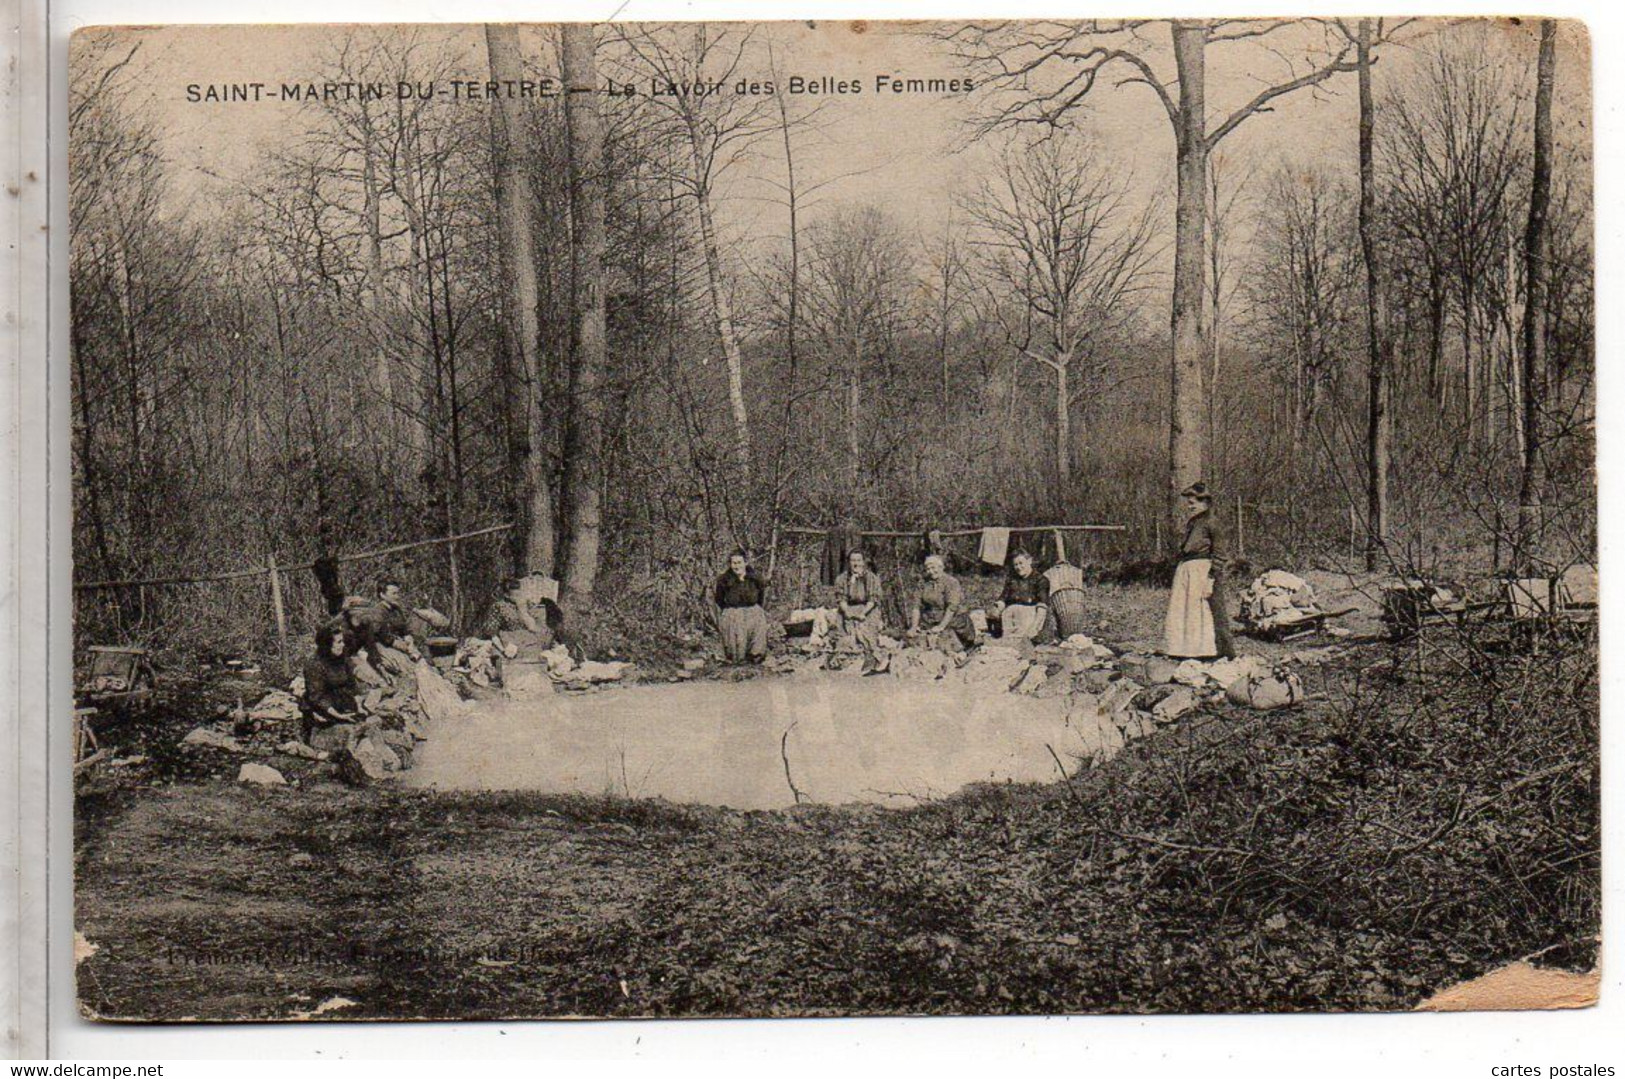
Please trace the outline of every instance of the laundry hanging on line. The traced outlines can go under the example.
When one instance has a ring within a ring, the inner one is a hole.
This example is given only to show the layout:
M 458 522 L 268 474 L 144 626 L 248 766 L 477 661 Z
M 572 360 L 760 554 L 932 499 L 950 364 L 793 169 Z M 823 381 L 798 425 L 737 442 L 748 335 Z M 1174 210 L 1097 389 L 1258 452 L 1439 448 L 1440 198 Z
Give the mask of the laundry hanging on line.
M 988 527 L 981 530 L 979 557 L 984 564 L 1000 566 L 1004 565 L 1008 556 L 1011 529 L 1007 527 Z
M 839 575 L 847 569 L 847 560 L 851 551 L 860 547 L 861 535 L 856 529 L 849 526 L 845 526 L 828 531 L 826 535 L 820 563 L 820 584 L 833 587 Z

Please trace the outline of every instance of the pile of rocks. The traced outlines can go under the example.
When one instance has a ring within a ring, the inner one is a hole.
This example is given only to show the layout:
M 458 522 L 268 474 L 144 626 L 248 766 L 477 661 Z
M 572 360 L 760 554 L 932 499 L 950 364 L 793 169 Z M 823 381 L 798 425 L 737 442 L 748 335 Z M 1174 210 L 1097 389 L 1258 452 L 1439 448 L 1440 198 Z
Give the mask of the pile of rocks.
M 858 675 L 879 675 L 914 682 L 942 681 L 994 692 L 1009 692 L 1040 697 L 1078 697 L 1086 710 L 1106 699 L 1121 729 L 1136 735 L 1182 717 L 1207 703 L 1224 700 L 1261 711 L 1297 704 L 1303 697 L 1302 683 L 1286 661 L 1275 664 L 1258 655 L 1204 662 L 1137 653 L 1115 654 L 1110 648 L 1079 633 L 1055 645 L 1035 646 L 1028 642 L 992 640 L 966 653 L 955 655 L 932 649 L 901 649 L 888 655 L 884 668 L 868 663 L 842 664 L 827 654 L 796 653 L 776 658 L 768 668 L 781 673 L 825 672 Z
M 415 745 L 426 736 L 427 726 L 373 717 L 362 722 L 312 730 L 309 743 L 302 739 L 299 696 L 303 691 L 303 679 L 296 677 L 286 689 L 272 688 L 252 706 L 225 710 L 217 722 L 193 728 L 179 743 L 184 749 L 253 758 L 240 764 L 237 777 L 240 782 L 269 786 L 288 785 L 284 772 L 262 761 L 280 756 L 294 760 L 331 763 L 342 777 L 357 786 L 387 780 L 412 767 Z M 461 715 L 466 706 L 456 689 L 429 663 L 419 660 L 413 673 L 414 712 L 429 720 L 442 720 Z
M 1300 678 L 1285 662 L 1273 663 L 1258 655 L 1211 661 L 1186 660 L 1178 661 L 1163 656 L 1128 654 L 1120 658 L 1114 676 L 1100 690 L 1073 692 L 1068 720 L 1090 744 L 1098 744 L 1096 764 L 1113 755 L 1126 744 L 1221 700 L 1256 710 L 1269 711 L 1298 704 L 1305 696 Z

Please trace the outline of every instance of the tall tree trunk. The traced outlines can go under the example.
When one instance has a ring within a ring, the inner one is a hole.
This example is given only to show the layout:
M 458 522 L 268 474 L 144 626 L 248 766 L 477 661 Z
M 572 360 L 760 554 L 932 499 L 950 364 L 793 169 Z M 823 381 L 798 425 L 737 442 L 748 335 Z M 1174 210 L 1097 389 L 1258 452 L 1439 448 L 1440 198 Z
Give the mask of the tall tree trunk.
M 1208 182 L 1208 226 L 1210 234 L 1207 253 L 1209 322 L 1208 326 L 1210 365 L 1208 374 L 1206 430 L 1209 482 L 1217 486 L 1220 482 L 1219 469 L 1223 444 L 1220 431 L 1220 377 L 1221 373 L 1220 332 L 1222 305 L 1222 259 L 1226 218 L 1221 201 L 1221 178 L 1218 168 L 1210 160 Z
M 1210 366 L 1207 390 L 1207 433 L 1208 456 L 1212 482 L 1219 483 L 1218 469 L 1222 444 L 1220 431 L 1219 408 L 1221 363 L 1220 350 L 1221 285 L 1220 244 L 1223 236 L 1216 226 L 1211 237 L 1209 257 L 1211 292 L 1209 298 L 1209 338 Z M 1217 215 L 1217 187 L 1214 191 L 1214 211 Z
M 1524 390 L 1521 366 L 1521 331 L 1525 307 L 1523 294 L 1519 287 L 1518 266 L 1522 252 L 1516 233 L 1516 226 L 1509 213 L 1506 224 L 1507 238 L 1504 274 L 1506 301 L 1498 327 L 1505 341 L 1504 389 L 1505 393 L 1506 425 L 1514 437 L 1514 445 L 1520 463 L 1526 450 L 1526 427 L 1524 421 Z
M 1294 341 L 1294 366 L 1291 399 L 1290 445 L 1292 459 L 1289 463 L 1288 473 L 1296 485 L 1303 477 L 1305 433 L 1306 389 L 1306 366 L 1304 356 L 1304 348 L 1301 341 Z
M 787 178 L 786 197 L 788 236 L 788 274 L 786 304 L 785 349 L 786 369 L 783 388 L 783 403 L 772 477 L 772 510 L 768 524 L 769 535 L 776 536 L 785 497 L 785 463 L 793 446 L 799 369 L 800 272 L 799 267 L 799 196 L 787 95 L 779 94 L 777 99 Z M 780 76 L 769 47 L 770 68 L 776 82 Z M 777 555 L 775 543 L 772 558 Z
M 693 137 L 697 183 L 696 200 L 714 324 L 723 353 L 727 372 L 729 401 L 735 428 L 735 458 L 742 478 L 748 481 L 751 471 L 751 447 L 748 412 L 744 393 L 742 357 L 730 304 L 726 295 L 721 263 L 721 255 L 714 222 L 709 185 L 701 175 L 700 149 L 697 132 Z
M 1476 446 L 1480 438 L 1479 419 L 1479 402 L 1480 386 L 1478 364 L 1473 350 L 1474 332 L 1474 300 L 1471 290 L 1464 285 L 1461 301 L 1462 309 L 1461 342 L 1463 366 L 1464 413 L 1466 422 L 1467 445 Z
M 375 388 L 378 394 L 382 432 L 388 444 L 393 445 L 393 434 L 397 424 L 392 364 L 384 342 L 385 338 L 382 315 L 382 295 L 384 287 L 382 248 L 381 198 L 376 161 L 377 149 L 370 110 L 364 101 L 362 105 L 363 139 L 363 186 L 367 265 L 365 300 L 368 329 L 373 338 Z
M 1208 151 L 1205 103 L 1205 47 L 1208 30 L 1204 22 L 1175 20 L 1172 33 L 1180 90 L 1175 132 L 1177 181 L 1175 256 L 1171 323 L 1170 506 L 1173 520 L 1178 521 L 1179 491 L 1204 477 L 1204 366 L 1209 356 L 1203 307 L 1205 268 L 1205 221 Z
M 944 270 L 941 282 L 942 291 L 939 299 L 938 322 L 938 348 L 940 420 L 945 431 L 950 421 L 951 411 L 949 352 L 948 347 L 950 311 L 951 251 L 945 243 L 944 256 Z
M 528 130 L 525 125 L 525 106 L 518 100 L 503 97 L 492 111 L 501 257 L 509 332 L 520 357 L 521 382 L 510 391 L 523 396 L 522 483 L 522 544 L 517 571 L 552 573 L 555 550 L 552 492 L 546 457 L 547 433 L 541 398 L 542 376 L 539 352 L 538 286 L 531 218 L 532 193 L 524 165 L 528 155 Z M 489 65 L 493 81 L 519 80 L 522 70 L 517 27 L 511 24 L 490 24 L 485 28 Z
M 847 424 L 848 458 L 848 521 L 855 521 L 858 508 L 862 466 L 861 457 L 861 428 L 860 423 L 862 364 L 862 346 L 860 340 L 853 340 L 848 377 Z
M 416 477 L 426 491 L 434 487 L 439 469 L 434 447 L 439 401 L 437 384 L 440 360 L 437 313 L 435 306 L 432 261 L 420 185 L 419 170 L 425 166 L 412 135 L 403 134 L 399 166 L 395 186 L 405 213 L 410 256 L 408 297 L 416 293 L 420 271 L 423 298 L 417 335 L 420 339 L 415 376 L 415 413 L 403 426 L 403 440 Z
M 1429 267 L 1429 324 L 1427 382 L 1428 395 L 1442 414 L 1446 408 L 1447 396 L 1442 368 L 1443 360 L 1446 312 L 1446 295 L 1442 274 L 1437 267 Z
M 1055 366 L 1056 451 L 1056 464 L 1057 486 L 1055 504 L 1058 511 L 1064 506 L 1072 481 L 1069 362 L 1057 362 Z
M 462 425 L 462 403 L 459 386 L 455 336 L 450 328 L 456 325 L 452 308 L 449 275 L 449 264 L 442 234 L 442 301 L 448 332 L 446 371 L 447 437 L 444 501 L 446 512 L 446 535 L 455 535 L 463 523 L 463 503 L 462 496 L 464 472 Z M 454 632 L 462 625 L 461 562 L 458 542 L 447 543 L 448 576 L 450 615 Z
M 1518 537 L 1514 563 L 1520 570 L 1527 569 L 1536 554 L 1542 436 L 1541 415 L 1545 392 L 1547 253 L 1552 147 L 1552 100 L 1555 77 L 1556 20 L 1543 19 L 1541 25 L 1534 121 L 1534 143 L 1530 205 L 1524 245 L 1526 289 L 1522 330 L 1522 419 L 1524 442 L 1519 491 Z
M 1374 158 L 1373 147 L 1374 109 L 1371 81 L 1372 20 L 1364 17 L 1359 21 L 1357 49 L 1359 96 L 1359 157 L 1360 181 L 1358 229 L 1366 279 L 1367 393 L 1367 486 L 1366 493 L 1367 531 L 1364 562 L 1367 570 L 1378 570 L 1388 535 L 1388 479 L 1392 420 L 1388 400 L 1387 369 L 1388 365 L 1386 311 L 1376 238 Z
M 572 323 L 570 416 L 566 444 L 566 513 L 568 542 L 563 574 L 565 603 L 580 606 L 591 597 L 598 571 L 601 521 L 603 399 L 601 387 L 606 357 L 604 262 L 606 245 L 604 135 L 597 97 L 596 49 L 592 24 L 566 23 L 562 25 L 562 74 L 568 130 L 571 219 Z

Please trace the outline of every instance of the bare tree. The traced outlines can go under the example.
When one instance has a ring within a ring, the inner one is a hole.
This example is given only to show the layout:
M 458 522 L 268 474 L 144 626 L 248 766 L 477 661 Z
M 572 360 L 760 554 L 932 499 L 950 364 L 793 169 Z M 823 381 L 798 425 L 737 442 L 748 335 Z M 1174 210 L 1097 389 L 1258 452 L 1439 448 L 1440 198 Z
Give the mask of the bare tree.
M 935 321 L 935 342 L 940 420 L 945 427 L 950 422 L 954 397 L 950 346 L 956 330 L 967 320 L 957 305 L 970 297 L 969 262 L 962 223 L 950 212 L 939 235 L 931 245 L 926 288 Z
M 809 237 L 806 293 L 808 322 L 818 337 L 844 391 L 843 421 L 846 463 L 845 516 L 854 519 L 865 476 L 865 386 L 869 365 L 897 333 L 905 317 L 913 283 L 905 238 L 894 222 L 874 207 L 840 207 L 818 224 Z
M 1272 179 L 1261 215 L 1248 291 L 1253 328 L 1265 353 L 1288 364 L 1292 468 L 1301 480 L 1308 457 L 1308 437 L 1327 393 L 1352 349 L 1359 269 L 1355 239 L 1354 196 L 1324 171 L 1283 167 Z
M 1247 119 L 1269 109 L 1281 97 L 1319 85 L 1340 72 L 1352 71 L 1349 43 L 1324 26 L 1279 21 L 1218 21 L 1183 19 L 1160 24 L 1147 20 L 977 24 L 957 29 L 946 36 L 962 57 L 973 63 L 1004 100 L 983 122 L 990 127 L 1029 123 L 1052 127 L 1092 92 L 1103 74 L 1117 86 L 1142 85 L 1154 91 L 1174 133 L 1176 173 L 1175 253 L 1171 319 L 1172 342 L 1169 471 L 1171 505 L 1177 505 L 1177 493 L 1204 475 L 1205 366 L 1210 358 L 1203 308 L 1208 157 L 1216 146 Z M 1295 36 L 1302 38 L 1270 51 L 1268 41 L 1257 51 L 1283 58 L 1288 68 L 1281 80 L 1264 86 L 1213 125 L 1208 120 L 1206 66 L 1210 46 Z M 1162 72 L 1152 31 L 1165 24 L 1171 37 L 1173 75 Z M 1295 60 L 1288 57 L 1288 47 L 1302 54 Z
M 743 477 L 751 475 L 752 448 L 750 422 L 744 383 L 742 349 L 725 278 L 714 209 L 718 179 L 752 149 L 753 144 L 772 130 L 768 96 L 733 94 L 731 85 L 755 50 L 752 30 L 697 23 L 662 27 L 616 28 L 631 57 L 631 79 L 659 86 L 662 92 L 649 99 L 663 113 L 668 137 L 684 145 L 687 168 L 678 169 L 672 179 L 694 203 L 699 226 L 713 324 L 726 366 L 729 404 L 733 419 L 735 462 Z
M 364 286 L 359 290 L 365 313 L 365 331 L 371 339 L 373 392 L 377 399 L 381 431 L 393 445 L 397 438 L 400 416 L 396 400 L 396 362 L 388 343 L 387 313 L 389 288 L 384 259 L 386 242 L 384 203 L 386 195 L 382 161 L 385 151 L 385 110 L 379 96 L 364 92 L 353 99 L 324 101 L 319 105 L 325 122 L 312 136 L 309 145 L 326 148 L 333 157 L 325 164 L 328 171 L 359 183 L 362 206 L 360 223 L 364 246 Z M 364 87 L 390 59 L 389 50 L 376 32 L 357 28 L 342 39 L 330 64 L 334 72 Z M 359 170 L 350 163 L 359 157 Z
M 1522 166 L 1515 140 L 1519 109 L 1507 69 L 1484 62 L 1484 51 L 1494 46 L 1479 27 L 1470 29 L 1471 37 L 1443 40 L 1423 54 L 1419 71 L 1386 104 L 1392 121 L 1385 126 L 1384 141 L 1389 141 L 1390 179 L 1403 214 L 1413 219 L 1418 242 L 1437 249 L 1442 282 L 1455 293 L 1461 366 L 1460 406 L 1470 442 L 1487 443 L 1492 433 L 1486 419 L 1491 400 L 1488 344 L 1493 306 L 1510 299 L 1502 294 L 1514 181 Z
M 528 132 L 523 102 L 505 97 L 493 108 L 491 116 L 505 312 L 510 340 L 520 356 L 519 380 L 509 393 L 523 396 L 524 436 L 521 443 L 523 471 L 522 494 L 524 541 L 522 570 L 552 573 L 555 553 L 552 486 L 545 459 L 548 434 L 541 400 L 542 382 L 538 310 L 538 285 L 531 215 L 532 194 L 524 163 L 528 155 Z M 517 80 L 522 66 L 517 25 L 492 23 L 484 27 L 492 80 Z
M 1524 433 L 1519 489 L 1516 565 L 1523 570 L 1534 553 L 1532 545 L 1537 526 L 1542 440 L 1542 417 L 1546 380 L 1548 215 L 1550 200 L 1553 140 L 1551 112 L 1556 63 L 1556 21 L 1544 18 L 1541 23 L 1534 116 L 1532 175 L 1528 217 L 1524 240 L 1525 294 L 1522 333 L 1522 421 Z
M 784 208 L 786 231 L 782 261 L 764 281 L 763 299 L 782 335 L 783 376 L 780 382 L 781 399 L 780 426 L 773 455 L 769 531 L 776 538 L 795 467 L 791 459 L 795 441 L 795 413 L 808 394 L 801 385 L 802 349 L 803 216 L 819 191 L 841 177 L 809 180 L 798 167 L 797 136 L 803 130 L 814 127 L 823 105 L 792 109 L 789 93 L 776 94 L 777 131 L 783 152 L 785 175 L 783 181 L 763 176 L 762 182 L 776 193 L 768 199 Z M 776 85 L 785 77 L 771 39 L 766 49 L 769 74 Z M 778 553 L 776 541 L 771 545 L 770 572 Z
M 985 183 L 964 205 L 980 232 L 972 239 L 994 292 L 989 308 L 1020 355 L 1047 368 L 1052 376 L 1057 502 L 1064 498 L 1073 476 L 1072 409 L 1078 400 L 1093 389 L 1109 363 L 1104 351 L 1131 322 L 1138 293 L 1149 285 L 1155 220 L 1149 207 L 1137 213 L 1127 205 L 1128 184 L 1098 167 L 1094 155 L 1074 140 L 1052 138 L 1012 145 L 1002 156 L 998 179 Z
M 1375 216 L 1376 190 L 1374 150 L 1375 106 L 1372 91 L 1373 40 L 1381 35 L 1370 18 L 1361 18 L 1355 35 L 1359 94 L 1359 174 L 1360 178 L 1358 224 L 1361 251 L 1365 274 L 1365 327 L 1367 351 L 1366 526 L 1365 568 L 1378 570 L 1388 536 L 1388 490 L 1392 423 L 1386 374 L 1390 363 L 1384 280 L 1380 263 Z
M 94 562 L 102 572 L 115 574 L 144 566 L 163 514 L 153 494 L 160 492 L 176 413 L 168 406 L 191 374 L 177 351 L 197 327 L 186 297 L 205 277 L 201 239 L 194 226 L 165 212 L 170 183 L 160 151 L 159 131 L 134 105 L 130 65 L 141 47 L 95 31 L 86 34 L 70 84 L 69 196 L 74 225 L 68 256 L 73 298 L 69 345 L 73 370 L 73 456 L 76 473 L 76 518 L 88 525 Z
M 601 519 L 603 388 L 606 347 L 605 305 L 606 185 L 603 124 L 599 111 L 595 29 L 591 24 L 567 23 L 561 27 L 562 78 L 569 135 L 569 160 L 571 211 L 572 346 L 570 380 L 571 410 L 566 442 L 566 512 L 568 541 L 562 581 L 566 600 L 579 605 L 591 597 L 598 571 Z
M 1208 231 L 1208 290 L 1211 362 L 1207 391 L 1208 409 L 1207 426 L 1209 441 L 1208 466 L 1216 486 L 1220 483 L 1219 473 L 1224 457 L 1221 368 L 1222 320 L 1226 303 L 1235 290 L 1232 271 L 1235 260 L 1233 230 L 1237 222 L 1239 205 L 1251 186 L 1253 175 L 1251 168 L 1232 176 L 1232 166 L 1227 159 L 1216 153 L 1210 157 L 1207 223 Z

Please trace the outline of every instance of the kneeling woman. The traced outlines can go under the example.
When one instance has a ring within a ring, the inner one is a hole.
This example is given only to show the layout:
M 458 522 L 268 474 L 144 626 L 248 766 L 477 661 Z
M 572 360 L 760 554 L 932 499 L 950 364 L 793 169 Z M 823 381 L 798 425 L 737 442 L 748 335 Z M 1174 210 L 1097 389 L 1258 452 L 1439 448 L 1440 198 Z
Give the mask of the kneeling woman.
M 1166 624 L 1166 652 L 1169 657 L 1207 659 L 1235 654 L 1229 628 L 1215 529 L 1211 517 L 1211 495 L 1204 483 L 1197 482 L 1181 492 L 1187 513 L 1187 522 L 1169 601 Z
M 765 599 L 765 586 L 748 565 L 744 551 L 737 551 L 729 558 L 729 568 L 717 580 L 714 592 L 717 620 L 726 659 L 732 662 L 748 661 L 754 663 L 761 663 L 767 654 L 768 628 L 764 609 Z

